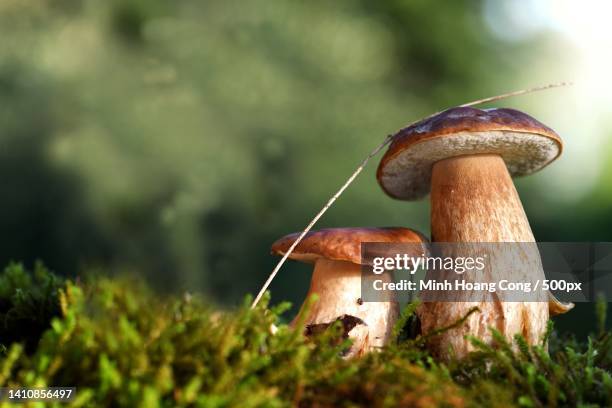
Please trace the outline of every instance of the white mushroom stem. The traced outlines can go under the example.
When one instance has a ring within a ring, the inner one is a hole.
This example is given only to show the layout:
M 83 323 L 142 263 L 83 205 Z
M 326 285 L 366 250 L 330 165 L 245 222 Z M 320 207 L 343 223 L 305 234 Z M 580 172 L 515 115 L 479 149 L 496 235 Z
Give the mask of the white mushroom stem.
M 363 302 L 361 298 L 361 266 L 350 262 L 330 260 L 321 258 L 316 261 L 307 298 L 314 294 L 318 295 L 318 300 L 310 307 L 308 316 L 305 320 L 306 327 L 321 324 L 329 324 L 346 315 L 355 317 L 363 321 L 366 325 L 358 325 L 348 333 L 354 342 L 350 355 L 360 354 L 373 348 L 381 347 L 387 343 L 390 337 L 393 326 L 398 316 L 398 306 L 396 302 Z M 303 309 L 292 323 L 294 326 L 303 312 Z
M 519 197 L 503 159 L 497 155 L 469 155 L 442 160 L 433 165 L 431 187 L 431 214 L 432 242 L 492 243 L 501 242 L 535 242 L 531 229 Z M 473 335 L 491 343 L 490 327 L 497 329 L 511 342 L 515 334 L 522 334 L 530 344 L 537 344 L 545 330 L 550 311 L 547 301 L 525 302 L 478 301 L 471 297 L 464 302 L 433 302 L 423 304 L 419 311 L 422 327 L 424 333 L 450 325 L 460 319 L 474 306 L 478 306 L 481 312 L 472 314 L 462 326 L 448 331 L 432 339 L 430 346 L 433 352 L 444 359 L 450 357 L 449 347 L 457 357 L 462 357 L 472 349 L 471 343 L 463 336 Z M 535 245 L 507 246 L 495 253 L 490 253 L 484 274 L 465 273 L 461 278 L 467 281 L 480 282 L 489 279 L 496 281 L 507 279 L 514 281 L 540 279 L 544 277 L 540 256 Z M 464 256 L 469 256 L 470 246 L 466 244 Z M 455 252 L 453 256 L 461 256 Z

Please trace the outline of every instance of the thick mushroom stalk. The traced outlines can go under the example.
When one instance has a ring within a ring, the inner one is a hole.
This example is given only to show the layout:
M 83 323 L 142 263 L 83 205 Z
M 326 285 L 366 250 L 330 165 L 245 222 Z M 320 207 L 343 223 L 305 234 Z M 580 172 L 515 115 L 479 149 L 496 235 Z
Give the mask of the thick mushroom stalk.
M 431 211 L 432 241 L 442 242 L 485 243 L 512 242 L 536 242 L 516 190 L 502 158 L 497 155 L 471 155 L 451 158 L 439 161 L 433 167 L 431 186 Z M 545 331 L 549 313 L 548 297 L 531 302 L 505 302 L 497 300 L 476 301 L 471 298 L 464 302 L 438 302 L 424 303 L 419 311 L 423 331 L 427 333 L 437 328 L 450 325 L 464 316 L 472 307 L 477 306 L 481 312 L 470 315 L 464 325 L 448 331 L 432 339 L 431 349 L 442 358 L 446 357 L 450 347 L 459 358 L 471 351 L 471 343 L 463 337 L 468 334 L 477 336 L 486 341 L 491 341 L 490 327 L 495 328 L 510 341 L 515 334 L 522 334 L 530 344 L 537 344 Z M 517 282 L 544 278 L 540 257 L 536 246 L 509 245 L 502 247 L 490 247 L 488 255 L 489 261 L 484 273 L 464 274 L 461 279 L 474 282 L 490 281 L 495 282 L 501 279 Z M 473 256 L 476 245 L 472 247 L 468 244 L 460 247 L 465 256 Z M 501 253 L 490 253 L 497 250 Z
M 338 261 L 321 258 L 316 261 L 307 297 L 316 294 L 319 299 L 309 309 L 305 322 L 306 331 L 312 331 L 312 327 L 319 327 L 330 324 L 337 320 L 343 320 L 353 343 L 350 354 L 360 354 L 366 351 L 384 346 L 389 340 L 393 326 L 399 313 L 397 302 L 363 302 L 361 298 L 361 265 L 345 261 Z M 292 325 L 303 317 L 301 310 Z

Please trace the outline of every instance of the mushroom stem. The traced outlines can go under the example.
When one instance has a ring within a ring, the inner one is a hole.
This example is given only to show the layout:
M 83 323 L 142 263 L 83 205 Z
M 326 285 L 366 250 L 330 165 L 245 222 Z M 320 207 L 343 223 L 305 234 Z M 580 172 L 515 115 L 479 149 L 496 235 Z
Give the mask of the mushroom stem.
M 318 294 L 318 300 L 310 307 L 308 316 L 305 321 L 306 327 L 317 325 L 331 324 L 344 316 L 351 316 L 360 319 L 365 327 L 356 327 L 347 334 L 355 340 L 350 355 L 359 354 L 374 348 L 383 346 L 389 339 L 395 321 L 398 315 L 398 306 L 396 302 L 362 302 L 361 297 L 361 266 L 352 262 L 332 260 L 321 258 L 316 261 L 307 298 L 314 294 Z M 298 317 L 291 324 L 295 325 Z M 300 310 L 300 315 L 305 311 Z
M 433 165 L 431 185 L 431 220 L 432 242 L 454 242 L 467 243 L 459 251 L 470 251 L 470 243 L 535 242 L 534 237 L 519 197 L 503 159 L 496 154 L 458 156 L 442 160 Z M 511 343 L 515 334 L 522 334 L 530 344 L 536 344 L 545 331 L 549 313 L 547 300 L 530 302 L 503 302 L 494 293 L 493 300 L 468 299 L 464 302 L 436 302 L 424 303 L 419 312 L 424 333 L 452 324 L 467 314 L 470 308 L 477 305 L 481 312 L 470 315 L 463 326 L 452 329 L 435 337 L 430 345 L 433 352 L 442 358 L 449 358 L 449 347 L 453 349 L 455 356 L 462 357 L 472 349 L 472 344 L 463 336 L 473 335 L 491 343 L 490 327 L 497 328 Z M 525 245 L 502 248 L 488 247 L 488 262 L 483 274 L 466 273 L 460 278 L 467 281 L 482 282 L 487 279 L 493 283 L 505 278 L 513 282 L 545 278 L 537 246 Z M 517 258 L 522 261 L 517 267 Z
M 445 242 L 536 242 L 519 197 L 503 159 L 497 155 L 469 155 L 449 158 L 433 164 L 431 187 L 431 198 L 432 204 L 431 215 L 432 241 Z

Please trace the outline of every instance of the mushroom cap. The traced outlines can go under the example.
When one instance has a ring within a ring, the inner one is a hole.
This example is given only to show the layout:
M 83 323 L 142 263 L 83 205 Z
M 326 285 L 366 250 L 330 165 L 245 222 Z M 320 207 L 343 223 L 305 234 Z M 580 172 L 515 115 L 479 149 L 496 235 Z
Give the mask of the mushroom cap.
M 574 304 L 570 302 L 560 302 L 549 290 L 548 294 L 549 314 L 551 317 L 569 312 L 570 310 L 574 308 Z
M 562 140 L 553 130 L 526 114 L 517 110 L 504 108 L 486 109 L 479 109 L 468 107 L 455 107 L 447 110 L 400 130 L 393 137 L 391 145 L 381 160 L 377 172 L 377 178 L 380 185 L 387 194 L 397 199 L 410 200 L 421 198 L 429 193 L 432 168 L 433 164 L 440 160 L 463 155 L 486 154 L 497 154 L 502 157 L 512 176 L 528 175 L 541 169 L 556 159 L 562 153 Z
M 309 232 L 290 254 L 289 258 L 303 262 L 312 263 L 321 258 L 340 261 L 346 261 L 361 265 L 361 244 L 369 242 L 386 243 L 419 243 L 428 241 L 424 235 L 411 229 L 399 227 L 388 227 L 374 228 L 361 227 L 357 228 L 332 228 Z M 281 256 L 285 254 L 301 233 L 292 233 L 281 238 L 273 243 L 271 250 L 272 254 Z

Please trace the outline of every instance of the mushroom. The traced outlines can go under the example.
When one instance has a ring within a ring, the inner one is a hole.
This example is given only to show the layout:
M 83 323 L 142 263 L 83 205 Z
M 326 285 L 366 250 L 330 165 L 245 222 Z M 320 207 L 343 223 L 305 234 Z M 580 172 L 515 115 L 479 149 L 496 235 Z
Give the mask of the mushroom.
M 531 174 L 541 169 L 556 159 L 562 152 L 562 141 L 554 131 L 525 113 L 511 109 L 478 109 L 466 107 L 460 107 L 447 110 L 399 131 L 380 163 L 377 173 L 378 182 L 389 196 L 403 200 L 414 200 L 431 193 L 431 242 L 468 243 L 536 242 L 511 177 Z M 490 327 L 497 328 L 510 342 L 516 333 L 522 334 L 530 344 L 537 344 L 545 330 L 549 315 L 567 312 L 574 305 L 560 303 L 551 295 L 528 302 L 505 302 L 494 296 L 494 302 L 470 298 L 463 302 L 424 302 L 418 311 L 423 334 L 448 326 L 460 319 L 475 305 L 480 309 L 480 313 L 471 314 L 461 326 L 432 337 L 429 345 L 432 353 L 447 360 L 453 354 L 460 358 L 473 348 L 464 335 L 470 334 L 492 343 Z M 545 277 L 536 245 L 512 246 L 513 254 L 492 253 L 487 272 L 489 278 L 540 279 Z M 466 274 L 461 279 L 476 281 L 482 281 L 484 277 Z M 522 264 L 516 265 L 516 259 L 521 259 Z M 471 247 L 466 243 L 465 251 Z
M 291 259 L 314 264 L 314 268 L 308 295 L 317 294 L 319 299 L 311 306 L 305 319 L 305 334 L 309 335 L 317 333 L 337 321 L 341 321 L 346 335 L 354 341 L 346 356 L 354 356 L 385 345 L 389 340 L 393 326 L 399 314 L 397 302 L 364 302 L 361 297 L 362 280 L 361 265 L 361 244 L 369 242 L 388 243 L 417 243 L 428 242 L 422 234 L 407 228 L 394 228 L 340 228 L 324 229 L 308 233 L 289 256 Z M 276 255 L 284 255 L 300 234 L 294 233 L 277 240 L 272 246 L 272 253 Z M 292 323 L 293 327 L 304 312 L 304 305 Z

